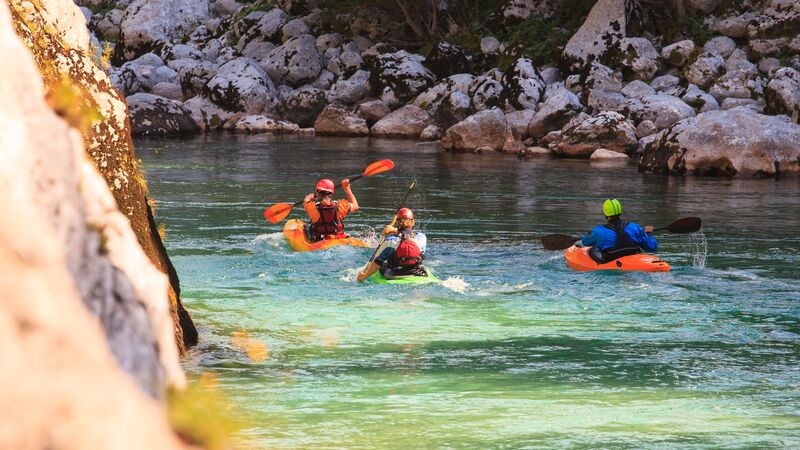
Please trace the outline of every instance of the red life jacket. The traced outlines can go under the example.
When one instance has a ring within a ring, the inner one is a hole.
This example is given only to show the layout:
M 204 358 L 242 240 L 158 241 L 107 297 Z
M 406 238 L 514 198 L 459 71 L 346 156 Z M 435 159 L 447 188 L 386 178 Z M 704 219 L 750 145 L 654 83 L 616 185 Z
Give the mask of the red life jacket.
M 320 218 L 318 221 L 311 225 L 311 236 L 316 240 L 324 239 L 331 235 L 335 236 L 343 234 L 343 223 L 338 217 L 338 201 L 334 201 L 329 205 L 324 205 L 320 202 L 316 202 L 315 207 L 320 214 Z
M 400 268 L 408 268 L 417 266 L 422 263 L 423 259 L 421 250 L 412 235 L 413 234 L 401 233 L 401 242 L 396 248 L 391 259 L 392 266 Z

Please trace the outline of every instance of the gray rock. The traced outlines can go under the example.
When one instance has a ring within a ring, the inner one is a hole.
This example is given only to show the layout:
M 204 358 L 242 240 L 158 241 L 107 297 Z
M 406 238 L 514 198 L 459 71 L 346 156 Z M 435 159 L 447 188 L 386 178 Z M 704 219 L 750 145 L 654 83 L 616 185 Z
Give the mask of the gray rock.
M 646 83 L 640 80 L 634 80 L 626 85 L 621 91 L 623 95 L 627 97 L 641 100 L 643 97 L 656 94 L 656 90 L 652 87 Z
M 684 76 L 689 82 L 697 85 L 702 88 L 707 88 L 719 77 L 725 73 L 725 62 L 721 56 L 714 52 L 709 51 L 705 51 L 699 55 L 697 59 L 684 69 Z
M 568 76 L 565 80 L 565 87 L 572 92 L 577 95 L 583 95 L 583 84 L 581 80 L 581 76 L 578 74 L 574 74 Z
M 747 108 L 736 108 L 725 111 L 711 111 L 686 120 L 668 131 L 663 139 L 659 139 L 646 146 L 639 164 L 641 170 L 679 174 L 730 176 L 774 176 L 780 173 L 798 173 L 800 157 L 800 127 L 777 118 L 755 113 Z
M 326 90 L 330 89 L 336 79 L 335 75 L 327 70 L 323 69 L 317 79 L 310 83 L 314 87 L 319 89 Z
M 587 105 L 593 112 L 612 111 L 623 113 L 630 107 L 632 99 L 629 99 L 619 92 L 611 92 L 598 89 L 591 89 L 587 97 Z
M 672 75 L 664 75 L 654 79 L 651 83 L 651 87 L 657 91 L 663 93 L 672 91 L 679 87 L 680 79 Z
M 694 108 L 696 112 L 700 113 L 720 109 L 719 104 L 714 97 L 694 85 L 690 85 L 688 91 L 680 98 L 686 103 Z
M 536 110 L 526 109 L 524 110 L 511 112 L 505 114 L 506 121 L 510 128 L 515 138 L 515 139 L 522 140 L 526 139 L 529 135 L 528 128 L 536 113 Z
M 481 111 L 499 107 L 503 104 L 503 87 L 501 83 L 491 78 L 479 77 L 476 80 L 472 100 L 473 106 L 477 111 Z
M 310 35 L 310 31 L 308 27 L 305 22 L 300 19 L 293 19 L 284 24 L 281 30 L 281 41 L 284 43 L 288 41 L 289 39 L 303 35 Z M 315 41 L 315 47 L 316 45 L 316 39 Z
M 354 114 L 339 106 L 333 105 L 327 105 L 317 118 L 314 124 L 315 133 L 323 135 L 356 136 L 367 136 L 370 132 L 364 119 Z
M 624 153 L 630 152 L 636 149 L 638 145 L 634 127 L 619 113 L 607 111 L 599 113 L 588 119 L 582 121 L 576 125 L 562 130 L 560 140 L 552 148 L 556 154 L 568 157 L 587 158 L 597 149 L 604 148 L 615 152 Z
M 781 64 L 780 60 L 776 58 L 768 57 L 769 58 L 764 58 L 759 61 L 758 66 L 759 71 L 771 77 L 775 71 L 781 68 Z
M 270 78 L 277 82 L 283 82 L 292 86 L 299 86 L 314 81 L 319 75 L 322 69 L 322 63 L 316 48 L 316 39 L 310 35 L 302 35 L 290 39 L 282 45 L 272 50 L 260 64 Z
M 743 71 L 758 76 L 758 69 L 755 64 L 749 61 L 745 52 L 736 48 L 726 60 L 726 71 L 728 72 Z
M 747 36 L 747 24 L 753 17 L 753 13 L 746 13 L 739 16 L 732 16 L 717 21 L 714 25 L 714 31 L 731 38 L 743 38 Z
M 649 120 L 653 122 L 659 130 L 667 128 L 677 122 L 686 118 L 695 116 L 695 110 L 679 98 L 670 95 L 660 94 L 644 97 L 642 100 L 642 108 L 634 113 L 638 120 Z
M 162 60 L 156 55 L 152 53 L 148 53 L 143 55 L 137 59 L 126 63 L 120 67 L 120 78 L 123 82 L 122 90 L 124 94 L 129 95 L 139 92 L 148 92 L 157 84 L 163 82 L 174 82 L 178 76 L 176 71 L 164 65 Z
M 256 134 L 270 133 L 271 134 L 284 134 L 296 132 L 299 128 L 298 125 L 290 122 L 278 120 L 261 115 L 246 115 L 237 120 L 233 128 L 237 132 Z
M 206 85 L 216 74 L 219 69 L 217 65 L 207 61 L 185 60 L 178 60 L 188 62 L 179 68 L 177 79 L 181 86 L 185 98 L 191 98 L 199 94 Z
M 240 112 L 248 114 L 258 114 L 272 110 L 277 102 L 276 88 L 269 77 L 251 58 L 237 58 L 221 66 L 218 71 L 205 86 L 202 91 L 205 96 L 222 108 L 232 112 Z
M 478 112 L 447 129 L 442 137 L 441 144 L 444 149 L 450 149 L 456 151 L 470 151 L 485 147 L 498 151 L 502 149 L 506 141 L 514 139 L 503 113 L 500 109 L 495 108 Z
M 175 40 L 181 40 L 209 17 L 208 0 L 134 0 L 128 7 L 120 24 L 120 37 L 118 51 L 126 60 L 130 60 L 142 54 L 154 51 L 159 51 L 161 47 Z
M 489 36 L 482 39 L 480 44 L 481 52 L 485 55 L 494 55 L 499 54 L 501 45 L 499 40 L 495 37 Z
M 280 31 L 288 19 L 286 13 L 276 7 L 266 13 L 262 12 L 253 12 L 235 24 L 234 28 L 239 36 L 241 37 L 237 45 L 237 49 L 241 51 L 250 41 L 257 40 L 262 41 L 279 42 Z
M 791 117 L 796 123 L 800 123 L 800 72 L 792 68 L 786 67 L 776 71 L 767 84 L 765 91 L 766 106 L 768 111 L 775 114 L 785 114 Z
M 742 70 L 738 70 L 733 72 L 728 72 L 717 80 L 708 91 L 719 103 L 726 98 L 757 98 L 763 96 L 764 84 L 764 80 L 759 77 L 757 70 L 755 73 Z
M 131 132 L 135 135 L 174 135 L 196 133 L 198 128 L 191 115 L 191 111 L 184 107 L 182 103 L 152 94 L 139 93 L 127 97 L 127 100 L 131 122 Z
M 241 51 L 242 56 L 258 61 L 268 56 L 277 46 L 273 43 L 268 41 L 264 41 L 256 39 L 249 42 Z
M 407 102 L 411 100 L 434 83 L 435 77 L 423 64 L 424 57 L 401 50 L 399 52 L 379 54 L 370 65 L 370 84 L 373 92 L 379 92 L 386 103 L 391 107 L 396 102 Z
M 626 0 L 598 0 L 577 32 L 569 39 L 562 53 L 562 59 L 565 65 L 572 71 L 580 70 L 592 62 L 600 59 L 612 45 L 625 36 L 625 31 L 627 27 Z
M 432 112 L 436 111 L 443 100 L 455 92 L 459 92 L 468 95 L 473 94 L 478 79 L 475 76 L 468 74 L 458 74 L 447 77 L 420 94 L 414 99 L 413 104 L 417 106 Z
M 534 109 L 543 97 L 546 86 L 538 70 L 530 59 L 524 58 L 520 58 L 505 72 L 502 82 L 504 88 L 503 93 L 504 97 L 508 103 L 518 109 Z
M 341 35 L 337 33 L 330 33 L 321 35 L 316 39 L 316 44 L 319 54 L 324 54 L 327 50 L 331 48 L 335 48 L 339 47 L 343 43 L 343 39 Z
M 694 52 L 696 47 L 695 44 L 692 40 L 684 40 L 664 47 L 661 51 L 661 57 L 671 65 L 678 68 L 682 68 L 686 63 Z
M 439 42 L 432 48 L 427 57 L 425 65 L 435 74 L 437 78 L 444 78 L 456 74 L 470 72 L 470 61 L 466 52 L 461 48 L 455 45 L 444 42 Z
M 182 59 L 189 59 L 202 60 L 204 55 L 193 46 L 184 44 L 172 44 L 168 45 L 165 45 L 161 52 L 161 57 L 164 61 L 168 61 Z
M 341 79 L 333 85 L 329 93 L 328 98 L 330 102 L 338 102 L 346 104 L 353 104 L 358 102 L 368 96 L 370 87 L 369 82 L 370 73 L 362 70 L 357 72 L 348 79 Z
M 548 19 L 552 17 L 557 5 L 557 0 L 510 0 L 502 8 L 501 13 L 506 23 L 515 23 L 523 21 L 532 16 Z
M 181 102 L 185 99 L 184 98 L 181 86 L 179 84 L 171 82 L 159 82 L 151 89 L 151 93 L 158 96 Z
M 553 93 L 549 94 L 547 98 L 540 108 L 529 122 L 527 134 L 535 138 L 543 137 L 548 132 L 562 128 L 569 120 L 580 112 L 583 106 L 577 96 L 564 87 L 559 86 Z
M 652 121 L 648 120 L 642 120 L 636 128 L 635 132 L 637 137 L 641 140 L 641 138 L 655 134 L 658 132 L 658 128 L 656 126 Z
M 455 91 L 445 97 L 434 112 L 434 119 L 437 124 L 445 129 L 464 119 L 475 112 L 470 98 L 466 93 Z
M 327 104 L 325 93 L 323 91 L 312 86 L 307 85 L 294 90 L 281 101 L 278 107 L 278 112 L 280 117 L 301 127 L 309 127 L 313 126 L 315 120 L 319 115 Z
M 420 134 L 427 126 L 431 125 L 432 119 L 430 114 L 423 109 L 413 105 L 407 105 L 386 115 L 371 127 L 370 131 L 372 136 L 381 137 L 393 137 L 418 138 Z
M 391 111 L 388 106 L 379 100 L 370 100 L 372 101 L 367 101 L 358 105 L 355 112 L 367 122 L 371 126 L 378 121 L 390 113 Z
M 112 41 L 114 42 L 118 40 L 120 33 L 120 24 L 124 16 L 125 11 L 121 9 L 112 9 L 105 14 L 95 27 L 95 31 L 99 37 L 106 41 Z
M 587 92 L 592 89 L 597 89 L 609 92 L 620 92 L 623 86 L 622 82 L 623 78 L 622 74 L 604 65 L 595 62 L 590 65 L 585 77 L 582 77 L 582 88 Z
M 633 79 L 647 81 L 651 80 L 659 67 L 659 54 L 651 42 L 644 38 L 637 37 L 633 38 L 621 38 L 613 45 L 609 52 L 606 59 L 615 62 L 614 67 L 621 70 L 625 79 Z
M 562 77 L 561 71 L 555 67 L 546 67 L 541 70 L 541 76 L 545 83 L 548 86 L 554 83 L 561 81 Z
M 439 140 L 442 136 L 444 131 L 441 128 L 434 124 L 432 124 L 423 129 L 419 136 L 420 140 L 427 141 L 434 141 Z
M 231 119 L 237 115 L 220 107 L 206 97 L 200 96 L 196 96 L 184 102 L 184 105 L 191 113 L 192 118 L 200 130 L 205 131 L 209 131 L 222 129 L 225 124 Z
M 730 38 L 726 36 L 718 36 L 707 41 L 703 48 L 706 51 L 710 51 L 715 53 L 724 58 L 728 58 L 733 51 L 736 50 L 736 43 Z
M 736 108 L 742 108 L 750 110 L 756 113 L 763 113 L 765 109 L 765 105 L 763 101 L 752 99 L 731 98 L 727 98 L 721 102 L 720 109 L 723 110 L 730 110 Z

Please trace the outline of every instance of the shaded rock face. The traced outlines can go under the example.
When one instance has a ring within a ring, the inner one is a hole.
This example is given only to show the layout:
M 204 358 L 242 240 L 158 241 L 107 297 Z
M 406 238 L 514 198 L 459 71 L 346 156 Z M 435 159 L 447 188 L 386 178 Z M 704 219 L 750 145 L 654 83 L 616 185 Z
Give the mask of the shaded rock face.
M 626 0 L 599 0 L 592 9 L 589 15 L 579 29 L 569 40 L 562 53 L 562 58 L 565 68 L 575 71 L 582 69 L 605 54 L 608 48 L 625 36 L 627 23 L 626 14 Z
M 366 121 L 362 118 L 354 114 L 339 106 L 333 105 L 328 105 L 317 118 L 314 124 L 315 133 L 322 135 L 349 136 L 366 136 L 370 133 Z
M 687 62 L 695 50 L 696 46 L 692 40 L 683 40 L 664 47 L 661 51 L 661 57 L 671 65 L 678 68 L 682 68 Z
M 505 119 L 503 112 L 498 109 L 489 109 L 470 116 L 446 130 L 441 141 L 442 148 L 458 151 L 471 151 L 481 148 L 485 148 L 500 151 L 506 142 L 513 139 L 512 133 Z
M 293 91 L 286 99 L 284 99 L 280 104 L 278 108 L 279 116 L 302 127 L 311 127 L 319 114 L 327 104 L 324 91 L 310 86 L 305 86 Z
M 645 146 L 639 165 L 640 170 L 678 174 L 686 174 L 728 176 L 774 176 L 781 173 L 798 173 L 800 169 L 800 127 L 779 118 L 754 113 L 746 108 L 737 108 L 725 111 L 710 111 L 680 122 L 670 129 L 662 131 L 653 142 Z
M 426 59 L 426 66 L 439 78 L 444 78 L 457 73 L 465 73 L 469 72 L 470 66 L 469 60 L 465 51 L 458 46 L 444 42 L 439 42 L 433 48 Z
M 554 93 L 548 95 L 547 99 L 536 113 L 530 123 L 528 128 L 528 132 L 530 136 L 537 138 L 543 137 L 548 132 L 562 128 L 569 120 L 580 112 L 582 108 L 582 104 L 576 95 L 563 87 L 559 87 Z
M 391 107 L 399 102 L 405 102 L 410 101 L 434 82 L 435 78 L 432 72 L 423 65 L 424 58 L 419 55 L 411 54 L 402 50 L 395 53 L 387 53 L 378 55 L 371 64 L 367 63 L 370 68 L 370 83 L 373 93 L 380 96 L 383 101 Z
M 624 78 L 629 80 L 633 79 L 636 80 L 651 81 L 659 67 L 659 55 L 652 43 L 648 40 L 644 38 L 621 38 L 610 48 L 603 59 L 610 66 L 621 70 Z
M 776 71 L 769 81 L 765 90 L 765 95 L 767 107 L 772 113 L 789 115 L 796 123 L 800 123 L 800 72 L 792 68 L 783 68 Z
M 123 97 L 112 85 L 107 75 L 88 57 L 88 39 L 82 14 L 72 2 L 65 0 L 51 0 L 47 5 L 55 11 L 73 11 L 72 17 L 80 17 L 75 21 L 65 20 L 66 15 L 62 13 L 53 18 L 47 10 L 24 10 L 12 9 L 12 17 L 17 34 L 32 52 L 37 65 L 44 68 L 45 83 L 54 83 L 58 81 L 46 77 L 59 73 L 68 74 L 74 85 L 84 96 L 96 105 L 104 119 L 92 123 L 83 133 L 85 148 L 109 186 L 119 209 L 128 220 L 144 252 L 158 269 L 168 275 L 170 283 L 168 291 L 169 305 L 173 316 L 175 336 L 181 351 L 197 342 L 197 332 L 189 314 L 181 305 L 179 280 L 156 229 L 155 221 L 147 200 L 146 185 L 142 183 L 133 152 L 128 111 Z M 112 327 L 107 332 L 114 334 Z
M 720 76 L 725 73 L 725 62 L 723 58 L 715 52 L 709 51 L 705 51 L 698 56 L 696 60 L 687 67 L 684 72 L 685 78 L 690 82 L 702 88 L 707 88 Z
M 584 120 L 573 126 L 567 126 L 562 130 L 560 140 L 552 149 L 556 153 L 566 157 L 587 158 L 597 149 L 602 148 L 621 153 L 627 153 L 636 149 L 638 142 L 636 138 L 634 127 L 626 121 L 624 116 L 615 112 L 602 112 L 592 117 Z
M 236 131 L 256 134 L 261 133 L 267 133 L 278 134 L 291 133 L 296 131 L 300 128 L 297 124 L 289 122 L 274 119 L 261 115 L 248 115 L 242 117 L 235 123 L 234 128 Z
M 176 38 L 187 36 L 209 16 L 208 0 L 135 0 L 128 7 L 120 25 L 120 41 L 116 50 L 123 59 L 129 60 L 148 52 L 159 52 L 164 45 Z
M 270 78 L 256 62 L 248 58 L 237 58 L 221 66 L 215 76 L 211 78 L 203 89 L 203 94 L 219 106 L 229 111 L 255 114 L 272 110 L 277 101 L 275 88 Z
M 431 124 L 432 119 L 429 113 L 423 109 L 413 105 L 407 105 L 386 115 L 371 127 L 371 135 L 378 137 L 398 137 L 417 138 L 424 129 Z
M 364 119 L 371 126 L 391 112 L 391 111 L 381 100 L 371 100 L 358 105 L 356 110 L 356 114 Z
M 539 71 L 530 59 L 524 58 L 520 58 L 505 72 L 502 82 L 504 88 L 503 94 L 508 103 L 519 109 L 534 109 L 543 96 L 545 91 L 546 85 Z
M 137 135 L 176 135 L 196 133 L 199 127 L 192 118 L 191 111 L 184 107 L 182 103 L 152 94 L 138 93 L 127 98 L 131 120 L 132 134 Z

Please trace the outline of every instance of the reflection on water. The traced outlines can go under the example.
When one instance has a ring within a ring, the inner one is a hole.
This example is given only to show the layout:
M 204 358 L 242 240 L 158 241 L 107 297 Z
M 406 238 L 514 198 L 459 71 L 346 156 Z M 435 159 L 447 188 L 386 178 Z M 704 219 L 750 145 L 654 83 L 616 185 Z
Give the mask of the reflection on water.
M 798 179 L 760 180 L 673 178 L 638 173 L 634 167 L 591 167 L 587 161 L 531 159 L 488 154 L 459 155 L 407 141 L 255 136 L 216 136 L 182 141 L 142 141 L 137 147 L 158 205 L 157 219 L 168 227 L 167 246 L 181 278 L 184 298 L 201 330 L 202 343 L 185 365 L 190 372 L 213 371 L 254 426 L 241 434 L 248 447 L 448 447 L 452 448 L 521 447 L 795 447 L 800 445 L 800 314 L 797 265 L 800 260 Z M 354 272 L 368 259 L 371 249 L 340 248 L 307 254 L 289 252 L 278 227 L 265 222 L 260 213 L 273 202 L 300 200 L 320 177 L 343 178 L 384 157 L 397 162 L 395 171 L 355 182 L 353 188 L 364 210 L 347 219 L 348 230 L 369 237 L 387 222 L 412 177 L 420 181 L 410 203 L 429 239 L 430 266 L 446 283 L 440 286 L 406 287 L 354 284 Z M 560 253 L 543 251 L 537 237 L 550 233 L 580 234 L 601 221 L 601 200 L 613 196 L 621 199 L 628 219 L 659 227 L 685 216 L 702 216 L 705 232 L 697 235 L 659 235 L 659 255 L 673 265 L 673 272 L 663 274 L 573 273 L 566 268 Z

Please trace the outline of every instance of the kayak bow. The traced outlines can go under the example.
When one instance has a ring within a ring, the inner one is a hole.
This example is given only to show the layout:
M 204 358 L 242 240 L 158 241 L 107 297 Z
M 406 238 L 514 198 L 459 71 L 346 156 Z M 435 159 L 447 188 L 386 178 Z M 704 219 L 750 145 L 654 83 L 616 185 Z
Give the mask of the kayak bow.
M 305 223 L 298 219 L 291 219 L 285 223 L 283 230 L 284 235 L 292 249 L 299 252 L 312 251 L 321 250 L 337 246 L 370 247 L 367 243 L 361 240 L 352 237 L 337 239 L 330 239 L 314 242 L 307 241 L 304 230 Z

